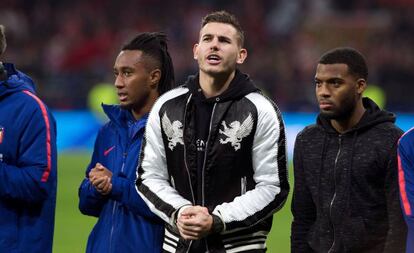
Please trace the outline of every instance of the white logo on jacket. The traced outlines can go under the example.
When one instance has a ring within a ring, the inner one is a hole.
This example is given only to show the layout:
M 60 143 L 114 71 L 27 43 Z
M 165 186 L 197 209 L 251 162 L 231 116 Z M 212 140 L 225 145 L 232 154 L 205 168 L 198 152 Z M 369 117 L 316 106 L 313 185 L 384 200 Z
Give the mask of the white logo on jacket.
M 221 144 L 231 143 L 232 147 L 234 147 L 235 151 L 239 150 L 241 148 L 241 144 L 240 143 L 244 137 L 248 136 L 251 132 L 253 127 L 254 121 L 252 116 L 250 113 L 241 125 L 239 121 L 234 121 L 229 125 L 230 129 L 227 125 L 225 121 L 221 121 L 224 128 L 222 131 L 220 128 L 219 132 L 227 137 L 225 140 L 221 139 L 219 140 Z
M 162 116 L 162 126 L 165 133 L 169 141 L 168 146 L 172 151 L 177 144 L 178 143 L 184 145 L 183 140 L 183 124 L 179 121 L 177 120 L 171 123 L 171 122 L 166 113 Z

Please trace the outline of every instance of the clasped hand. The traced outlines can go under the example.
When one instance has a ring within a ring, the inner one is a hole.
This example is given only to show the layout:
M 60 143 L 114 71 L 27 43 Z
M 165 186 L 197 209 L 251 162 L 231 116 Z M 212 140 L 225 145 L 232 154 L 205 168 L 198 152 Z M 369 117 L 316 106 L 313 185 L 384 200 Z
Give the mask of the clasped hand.
M 89 172 L 89 179 L 91 183 L 95 188 L 97 191 L 103 195 L 106 195 L 110 193 L 112 189 L 112 185 L 111 181 L 112 177 L 112 172 L 105 167 L 101 164 L 97 163 L 93 169 Z
M 180 215 L 177 220 L 177 226 L 181 236 L 187 240 L 197 240 L 202 238 L 208 235 L 211 231 L 213 223 L 213 217 L 209 213 L 207 207 L 197 206 L 192 206 L 186 208 Z

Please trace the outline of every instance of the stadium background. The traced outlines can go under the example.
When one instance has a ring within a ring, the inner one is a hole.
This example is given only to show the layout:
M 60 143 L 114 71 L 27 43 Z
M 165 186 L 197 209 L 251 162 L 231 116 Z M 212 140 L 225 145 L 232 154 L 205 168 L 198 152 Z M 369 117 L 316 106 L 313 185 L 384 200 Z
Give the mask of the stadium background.
M 414 0 L 221 0 L 179 0 L 175 1 L 149 0 L 126 0 L 122 1 L 100 0 L 0 0 L 0 23 L 7 27 L 8 47 L 2 61 L 12 62 L 35 79 L 39 96 L 52 108 L 58 124 L 59 173 L 54 252 L 84 252 L 86 239 L 96 219 L 81 215 L 77 208 L 77 189 L 84 176 L 84 170 L 88 163 L 94 138 L 98 128 L 105 120 L 95 106 L 108 95 L 102 90 L 92 94 L 92 102 L 87 98 L 96 84 L 113 83 L 112 65 L 115 57 L 123 43 L 140 31 L 166 31 L 170 41 L 169 46 L 174 61 L 177 82 L 182 83 L 187 75 L 197 72 L 197 65 L 192 59 L 192 45 L 197 39 L 200 18 L 210 11 L 224 9 L 236 14 L 246 32 L 246 47 L 249 53 L 247 61 L 240 69 L 250 74 L 254 81 L 274 99 L 284 114 L 288 133 L 289 161 L 296 133 L 306 125 L 314 121 L 317 109 L 314 97 L 313 79 L 316 61 L 322 53 L 336 46 L 353 46 L 366 56 L 369 67 L 369 86 L 380 88 L 374 97 L 384 101 L 384 107 L 397 113 L 399 126 L 405 131 L 414 124 L 413 73 L 414 59 L 414 16 L 409 14 L 414 10 Z M 290 199 L 285 207 L 274 216 L 274 225 L 268 241 L 269 253 L 289 253 L 290 217 Z M 385 93 L 385 100 L 380 97 Z M 291 182 L 294 176 L 290 173 Z M 88 102 L 96 105 L 91 107 Z

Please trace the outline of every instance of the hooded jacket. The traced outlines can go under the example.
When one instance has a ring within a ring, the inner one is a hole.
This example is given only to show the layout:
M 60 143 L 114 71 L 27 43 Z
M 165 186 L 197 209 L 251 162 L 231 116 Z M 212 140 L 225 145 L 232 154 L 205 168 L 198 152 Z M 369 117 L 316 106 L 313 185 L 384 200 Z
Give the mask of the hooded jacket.
M 102 105 L 104 110 L 110 121 L 101 128 L 97 136 L 91 161 L 86 170 L 86 176 L 79 189 L 79 209 L 83 214 L 98 217 L 97 222 L 89 236 L 86 252 L 110 253 L 115 252 L 160 253 L 164 228 L 163 223 L 157 216 L 150 211 L 135 189 L 136 171 L 141 144 L 148 115 L 143 116 L 131 127 L 127 126 L 132 117 L 130 112 L 117 106 Z M 88 176 L 90 171 L 99 162 L 113 173 L 111 181 L 113 190 L 106 196 L 99 193 L 90 182 Z
M 6 80 L 0 81 L 0 208 L 0 252 L 52 252 L 56 195 L 57 173 L 56 160 L 57 156 L 56 145 L 56 125 L 53 117 L 46 106 L 35 94 L 33 81 L 26 75 L 15 69 L 14 65 L 5 63 L 4 66 L 7 72 Z
M 408 131 L 400 138 L 398 148 L 398 159 L 399 179 L 400 197 L 403 213 L 408 229 L 406 249 L 406 253 L 414 252 L 414 127 Z
M 189 79 L 186 84 L 161 96 L 151 111 L 147 125 L 137 184 L 140 193 L 153 211 L 169 224 L 166 228 L 163 248 L 164 252 L 186 252 L 191 246 L 192 242 L 181 239 L 176 228 L 175 220 L 177 212 L 182 206 L 202 204 L 216 217 L 223 226 L 207 237 L 205 241 L 208 252 L 262 252 L 266 249 L 265 241 L 272 224 L 272 214 L 282 207 L 288 195 L 287 166 L 284 126 L 280 112 L 274 104 L 263 96 L 253 84 L 247 75 L 237 71 L 226 92 L 210 100 L 214 101 L 208 125 L 208 136 L 205 146 L 204 165 L 198 173 L 196 139 L 198 129 L 195 129 L 195 116 L 194 97 L 196 92 L 202 92 L 198 88 L 198 76 Z M 201 178 L 198 187 L 194 187 L 201 172 Z
M 294 162 L 295 184 L 292 205 L 293 217 L 291 243 L 293 252 L 356 252 L 403 252 L 406 230 L 399 205 L 398 192 L 396 146 L 402 131 L 394 125 L 395 116 L 391 113 L 379 109 L 373 101 L 367 98 L 363 98 L 363 104 L 366 110 L 359 123 L 345 133 L 339 134 L 331 125 L 329 119 L 319 115 L 316 125 L 309 126 L 299 133 L 296 140 L 294 152 Z

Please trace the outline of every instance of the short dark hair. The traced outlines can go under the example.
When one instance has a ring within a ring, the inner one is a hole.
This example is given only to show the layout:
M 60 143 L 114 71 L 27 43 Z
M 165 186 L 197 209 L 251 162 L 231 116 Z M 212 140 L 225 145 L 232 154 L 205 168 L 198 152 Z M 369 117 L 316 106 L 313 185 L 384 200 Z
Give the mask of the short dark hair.
M 159 32 L 145 32 L 137 35 L 129 42 L 122 47 L 122 51 L 127 50 L 138 50 L 142 51 L 144 56 L 148 56 L 155 61 L 155 67 L 161 69 L 161 77 L 158 86 L 158 91 L 159 95 L 161 95 L 175 86 L 174 68 L 172 60 L 168 51 L 167 42 L 167 37 L 165 33 Z
M 244 43 L 244 32 L 241 27 L 238 20 L 237 19 L 234 15 L 227 12 L 223 10 L 219 11 L 213 12 L 205 16 L 202 20 L 201 24 L 201 28 L 203 28 L 206 24 L 214 22 L 218 23 L 222 23 L 232 25 L 236 30 L 238 34 L 239 38 L 240 45 L 243 47 Z
M 6 42 L 5 29 L 3 25 L 0 25 L 0 57 L 3 54 L 6 48 L 7 43 Z
M 342 63 L 347 65 L 350 73 L 358 78 L 362 78 L 367 80 L 368 76 L 368 69 L 365 58 L 360 52 L 353 48 L 347 47 L 338 47 L 340 48 L 335 48 L 323 54 L 319 60 L 319 64 L 333 64 Z

